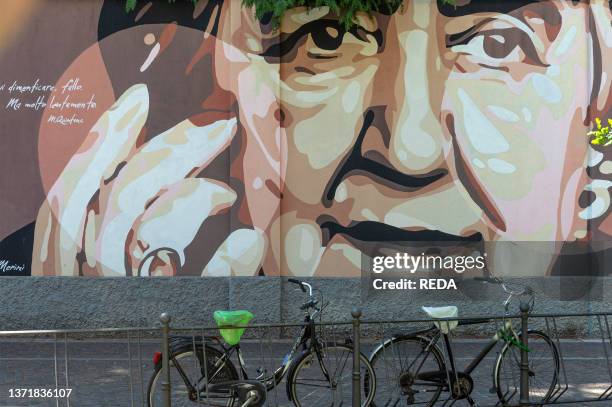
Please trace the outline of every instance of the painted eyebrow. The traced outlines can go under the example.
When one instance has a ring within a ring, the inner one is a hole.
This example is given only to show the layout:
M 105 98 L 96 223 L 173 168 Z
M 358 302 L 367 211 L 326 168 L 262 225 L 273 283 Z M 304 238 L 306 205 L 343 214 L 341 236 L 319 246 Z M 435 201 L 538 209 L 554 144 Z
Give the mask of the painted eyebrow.
M 528 5 L 541 2 L 544 0 L 504 0 L 500 1 L 482 0 L 470 0 L 466 5 L 455 6 L 441 0 L 437 0 L 439 13 L 447 17 L 457 17 L 486 12 L 491 12 L 503 14 L 507 14 L 515 10 Z

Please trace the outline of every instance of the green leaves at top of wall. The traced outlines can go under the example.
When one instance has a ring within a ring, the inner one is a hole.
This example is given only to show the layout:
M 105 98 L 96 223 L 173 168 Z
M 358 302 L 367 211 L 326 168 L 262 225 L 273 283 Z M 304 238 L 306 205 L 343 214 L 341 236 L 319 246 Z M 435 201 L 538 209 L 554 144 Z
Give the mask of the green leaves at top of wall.
M 129 12 L 134 10 L 135 9 L 138 2 L 138 0 L 125 0 L 125 8 L 126 12 Z M 174 3 L 177 1 L 175 0 L 167 0 L 169 4 L 170 3 Z M 197 4 L 197 0 L 188 0 L 195 4 L 196 2 Z
M 392 13 L 402 7 L 403 0 L 242 0 L 243 7 L 254 7 L 256 17 L 260 20 L 267 16 L 271 16 L 271 23 L 275 29 L 279 27 L 282 16 L 288 10 L 295 7 L 306 7 L 310 8 L 323 7 L 327 7 L 338 16 L 340 22 L 348 31 L 354 23 L 356 14 L 360 12 L 365 12 L 369 14 L 375 12 Z M 127 12 L 134 10 L 137 4 L 138 0 L 126 0 L 125 8 Z M 442 3 L 456 6 L 456 0 L 442 0 Z M 177 0 L 167 0 L 172 4 Z M 196 4 L 197 0 L 188 0 Z

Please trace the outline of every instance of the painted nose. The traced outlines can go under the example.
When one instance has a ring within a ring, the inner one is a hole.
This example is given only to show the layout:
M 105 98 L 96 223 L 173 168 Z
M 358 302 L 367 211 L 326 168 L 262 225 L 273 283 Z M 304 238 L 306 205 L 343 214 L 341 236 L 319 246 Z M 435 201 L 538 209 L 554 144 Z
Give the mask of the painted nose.
M 378 135 L 377 140 L 384 146 L 384 141 L 380 134 L 385 132 L 384 125 L 381 132 L 381 123 L 384 123 L 384 119 L 377 118 L 377 114 L 384 115 L 384 110 L 378 109 L 371 109 L 364 116 L 363 128 L 352 151 L 346 158 L 331 184 L 327 189 L 326 200 L 328 204 L 333 200 L 336 189 L 344 178 L 356 172 L 373 178 L 396 190 L 405 191 L 415 191 L 426 187 L 445 177 L 448 173 L 447 168 L 436 167 L 429 171 L 409 171 L 401 170 L 390 162 L 384 153 L 385 149 L 372 149 L 363 145 L 369 136 L 371 142 Z
M 446 167 L 445 152 L 450 151 L 448 139 L 444 137 L 443 127 L 439 120 L 443 93 L 440 86 L 434 82 L 443 80 L 432 61 L 437 55 L 437 47 L 429 47 L 431 40 L 425 30 L 411 28 L 405 31 L 398 37 L 393 47 L 396 54 L 400 56 L 398 65 L 391 72 L 387 71 L 386 75 L 391 74 L 392 78 L 381 78 L 387 85 L 385 106 L 383 114 L 384 125 L 376 125 L 377 131 L 370 132 L 365 136 L 362 147 L 364 156 L 386 163 L 397 171 L 414 176 L 422 176 Z M 393 91 L 388 91 L 389 86 L 393 86 Z

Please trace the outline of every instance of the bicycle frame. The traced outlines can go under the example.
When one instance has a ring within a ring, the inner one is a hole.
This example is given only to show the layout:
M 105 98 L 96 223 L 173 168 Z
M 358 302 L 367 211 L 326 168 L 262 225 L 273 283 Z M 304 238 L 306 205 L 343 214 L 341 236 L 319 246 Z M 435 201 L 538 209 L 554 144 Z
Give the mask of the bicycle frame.
M 512 299 L 517 298 L 529 297 L 527 303 L 532 309 L 535 301 L 533 290 L 527 286 L 520 289 L 513 288 L 502 280 L 488 277 L 480 280 L 501 285 L 504 291 L 508 296 L 504 302 L 505 315 L 502 319 L 503 327 L 499 329 L 462 371 L 457 369 L 449 332 L 440 327 L 444 319 L 436 318 L 430 314 L 430 310 L 424 309 L 436 322 L 429 328 L 404 334 L 396 335 L 385 341 L 372 351 L 370 358 L 373 363 L 388 351 L 396 358 L 400 359 L 399 374 L 397 378 L 400 390 L 406 396 L 408 401 L 414 400 L 414 395 L 421 392 L 429 392 L 428 387 L 434 386 L 436 393 L 431 400 L 437 400 L 441 391 L 449 391 L 453 400 L 465 399 L 472 405 L 476 405 L 470 395 L 474 388 L 472 373 L 499 343 L 503 343 L 502 347 L 493 370 L 493 384 L 501 401 L 505 397 L 500 394 L 499 367 L 501 362 L 508 349 L 516 348 L 529 353 L 529 349 L 521 338 L 521 334 L 514 330 L 509 310 Z M 417 355 L 410 354 L 412 359 L 402 363 L 401 350 L 397 351 L 392 350 L 396 344 L 404 341 L 415 346 Z M 467 320 L 455 320 L 457 325 L 470 325 L 490 323 L 498 318 L 483 318 Z M 434 359 L 435 365 L 424 369 L 425 364 L 430 357 Z M 551 342 L 545 334 L 534 332 L 547 342 Z M 553 343 L 550 347 L 554 358 L 556 354 Z M 417 391 L 412 388 L 416 386 L 420 386 Z M 555 381 L 556 373 L 553 377 L 553 384 Z
M 448 334 L 445 334 L 435 327 L 415 334 L 427 340 L 428 344 L 414 360 L 418 360 L 423 354 L 429 354 L 431 347 L 436 346 L 441 339 L 444 344 L 444 350 L 448 358 L 448 365 L 445 371 L 428 371 L 417 373 L 416 377 L 421 380 L 432 381 L 432 379 L 444 383 L 448 386 L 451 381 L 451 377 L 457 378 L 459 373 L 470 375 L 480 364 L 502 339 L 496 333 L 492 338 L 470 362 L 463 371 L 458 371 L 456 367 L 452 346 Z M 473 325 L 491 322 L 488 320 L 480 320 L 470 321 L 460 320 L 458 325 Z M 418 372 L 422 365 L 425 361 L 425 357 L 416 371 Z M 403 336 L 405 337 L 414 337 L 415 333 Z M 433 331 L 433 335 L 427 334 Z
M 309 314 L 304 321 L 304 325 L 289 351 L 284 357 L 280 366 L 275 370 L 273 374 L 267 377 L 263 377 L 264 373 L 254 379 L 264 383 L 267 389 L 270 390 L 280 383 L 289 370 L 295 356 L 299 349 L 306 350 L 309 348 L 308 342 L 312 343 L 316 341 L 316 335 L 314 327 L 314 321 Z M 228 349 L 228 358 L 231 354 L 234 349 L 237 353 L 241 374 L 244 379 L 248 379 L 248 375 L 246 371 L 246 364 L 242 355 L 240 344 L 238 344 Z
M 220 387 L 216 385 L 226 384 L 222 378 L 219 384 L 219 373 L 230 371 L 233 380 L 248 381 L 247 365 L 243 356 L 240 343 L 228 347 L 218 337 L 174 337 L 171 344 L 170 357 L 171 364 L 177 371 L 188 391 L 189 399 L 193 401 L 200 400 L 204 397 L 224 398 L 232 396 L 211 391 Z M 325 304 L 317 308 L 318 302 L 313 295 L 313 289 L 310 284 L 293 279 L 288 280 L 293 283 L 298 284 L 303 292 L 309 292 L 309 301 L 299 308 L 304 311 L 305 315 L 301 330 L 289 351 L 285 356 L 281 364 L 271 375 L 267 376 L 265 370 L 252 380 L 256 381 L 269 391 L 279 384 L 286 375 L 291 374 L 291 369 L 308 351 L 316 354 L 321 369 L 327 380 L 331 382 L 330 376 L 324 362 L 324 349 L 326 345 L 317 334 L 315 320 L 325 307 Z M 193 346 L 193 350 L 199 363 L 199 371 L 197 381 L 192 383 L 176 356 L 180 354 L 184 354 L 186 346 Z M 215 354 L 212 362 L 207 358 L 206 349 Z M 234 363 L 235 359 L 240 367 L 237 369 Z
M 305 351 L 315 347 L 318 353 L 317 337 L 315 329 L 314 318 L 318 311 L 312 314 L 314 315 L 307 314 L 304 320 L 304 324 L 291 349 L 285 356 L 281 365 L 276 369 L 272 375 L 263 378 L 264 373 L 260 376 L 253 379 L 264 383 L 267 390 L 270 390 L 280 383 L 289 370 L 296 354 L 300 348 Z M 209 377 L 214 378 L 215 374 L 222 369 L 225 363 L 230 362 L 235 351 L 239 365 L 241 380 L 249 380 L 246 368 L 246 363 L 243 357 L 240 343 L 229 347 L 224 346 L 216 337 L 209 337 L 204 339 L 206 339 L 217 344 L 222 349 L 222 356 L 215 364 L 216 372 L 202 372 Z M 197 390 L 193 385 L 185 372 L 176 358 L 172 355 L 170 361 L 177 370 L 189 391 L 198 394 L 206 391 L 207 382 L 199 384 Z M 200 339 L 196 341 L 190 338 L 194 345 L 204 345 L 204 342 Z M 328 372 L 322 367 L 326 377 Z M 202 354 L 202 359 L 206 358 L 206 354 Z M 199 363 L 204 363 L 204 360 L 200 360 Z

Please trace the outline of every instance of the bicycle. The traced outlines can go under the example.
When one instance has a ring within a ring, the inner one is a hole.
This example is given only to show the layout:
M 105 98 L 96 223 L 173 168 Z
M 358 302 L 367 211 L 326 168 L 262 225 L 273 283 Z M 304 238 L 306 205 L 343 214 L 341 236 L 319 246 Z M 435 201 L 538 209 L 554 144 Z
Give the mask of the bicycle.
M 352 393 L 352 371 L 353 349 L 351 339 L 346 339 L 344 343 L 325 342 L 315 324 L 325 306 L 313 294 L 313 288 L 309 283 L 289 278 L 290 283 L 296 284 L 304 293 L 308 292 L 308 300 L 300 308 L 304 313 L 303 325 L 290 350 L 285 356 L 280 366 L 269 376 L 264 369 L 258 369 L 258 376 L 253 380 L 262 384 L 267 391 L 273 390 L 286 375 L 286 390 L 289 400 L 297 407 L 350 405 Z M 223 341 L 216 337 L 186 336 L 172 337 L 170 344 L 171 391 L 172 407 L 198 405 L 233 407 L 237 405 L 236 396 L 229 391 L 223 391 L 223 383 L 240 380 L 249 380 L 244 357 L 240 345 L 240 338 L 253 315 L 247 311 L 216 311 L 214 315 Z M 366 355 L 360 354 L 362 406 L 369 405 L 375 393 L 375 375 Z M 161 353 L 156 352 L 154 356 L 154 371 L 149 383 L 147 398 L 149 407 L 161 407 Z M 237 360 L 238 368 L 232 360 Z
M 209 391 L 215 393 L 222 393 L 227 394 L 233 401 L 238 403 L 237 406 L 242 407 L 262 407 L 266 400 L 267 391 L 265 387 L 261 382 L 249 380 L 230 381 L 211 384 Z
M 479 280 L 500 285 L 508 296 L 504 303 L 505 312 L 501 328 L 471 362 L 461 372 L 457 368 L 449 335 L 457 326 L 490 323 L 490 319 L 469 320 L 451 319 L 458 316 L 456 307 L 423 308 L 432 319 L 442 319 L 429 328 L 395 336 L 385 341 L 371 352 L 370 361 L 378 378 L 377 392 L 371 406 L 385 406 L 410 405 L 433 406 L 443 392 L 448 392 L 450 405 L 459 400 L 465 399 L 471 406 L 477 405 L 471 397 L 474 385 L 471 373 L 501 341 L 502 346 L 496 359 L 493 370 L 493 387 L 491 391 L 496 393 L 501 405 L 518 401 L 518 385 L 520 381 L 520 352 L 523 347 L 522 332 L 516 332 L 510 319 L 510 304 L 514 298 L 528 298 L 529 309 L 533 309 L 535 298 L 532 288 L 526 286 L 515 290 L 502 280 L 494 278 L 476 278 Z M 560 359 L 557 348 L 547 334 L 537 330 L 528 330 L 528 336 L 530 399 L 533 405 L 546 402 L 552 395 L 558 380 Z M 443 342 L 446 359 L 439 345 L 439 341 Z M 509 370 L 510 378 L 503 376 Z M 544 351 L 543 357 L 537 354 Z

